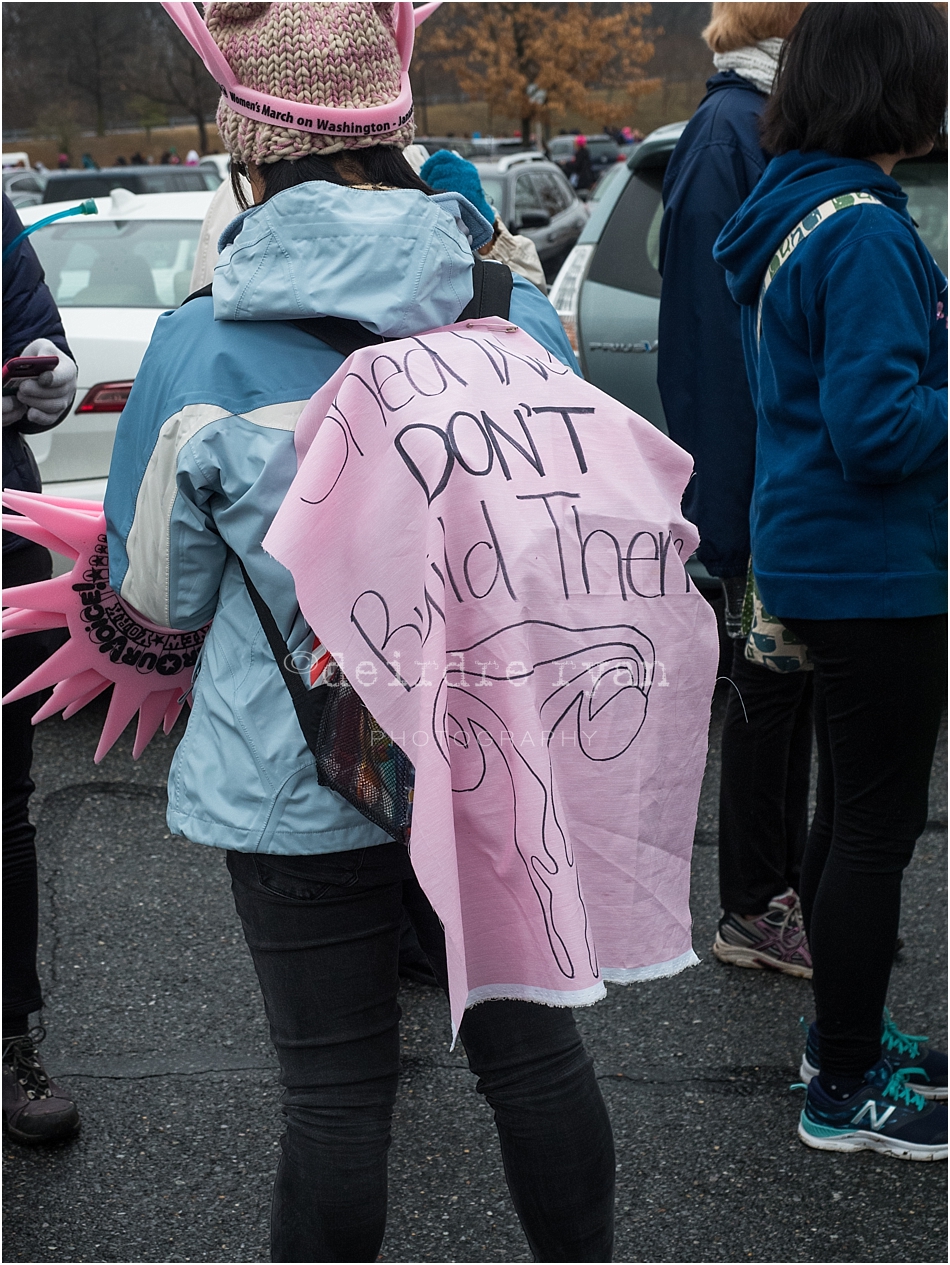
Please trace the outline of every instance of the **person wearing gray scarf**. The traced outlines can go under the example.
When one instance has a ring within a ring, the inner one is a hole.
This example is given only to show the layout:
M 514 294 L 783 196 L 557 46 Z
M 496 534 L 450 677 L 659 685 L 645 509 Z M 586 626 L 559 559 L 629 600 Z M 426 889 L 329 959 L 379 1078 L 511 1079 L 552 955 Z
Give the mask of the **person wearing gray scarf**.
M 812 732 L 811 672 L 778 674 L 745 659 L 740 619 L 749 563 L 749 516 L 755 460 L 756 416 L 746 377 L 738 308 L 726 288 L 725 275 L 712 258 L 712 247 L 721 228 L 750 193 L 770 160 L 759 143 L 759 119 L 773 86 L 783 42 L 806 6 L 802 4 L 716 3 L 704 35 L 717 72 L 707 83 L 707 94 L 676 146 L 664 179 L 660 255 L 663 282 L 659 323 L 658 381 L 670 436 L 694 457 L 695 473 L 684 498 L 684 512 L 700 530 L 699 559 L 722 584 L 726 632 L 734 639 L 723 732 L 719 832 L 720 897 L 723 915 L 712 951 L 719 960 L 732 966 L 767 967 L 795 976 L 811 976 L 811 960 L 796 895 L 806 835 Z

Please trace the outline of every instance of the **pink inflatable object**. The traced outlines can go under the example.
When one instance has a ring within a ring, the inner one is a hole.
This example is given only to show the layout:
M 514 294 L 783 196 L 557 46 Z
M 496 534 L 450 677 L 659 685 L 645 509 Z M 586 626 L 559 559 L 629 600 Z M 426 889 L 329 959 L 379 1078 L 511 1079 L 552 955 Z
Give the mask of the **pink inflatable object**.
M 35 493 L 3 491 L 3 506 L 17 515 L 2 515 L 2 527 L 76 561 L 70 572 L 50 580 L 3 590 L 3 638 L 53 628 L 69 628 L 70 639 L 1 701 L 8 704 L 53 686 L 51 698 L 32 716 L 34 725 L 60 711 L 67 720 L 111 685 L 114 689 L 94 760 L 99 764 L 137 712 L 138 722 L 132 755 L 137 760 L 162 723 L 169 734 L 190 690 L 195 662 L 208 628 L 188 633 L 156 627 L 124 603 L 109 585 L 105 518 L 101 504 Z

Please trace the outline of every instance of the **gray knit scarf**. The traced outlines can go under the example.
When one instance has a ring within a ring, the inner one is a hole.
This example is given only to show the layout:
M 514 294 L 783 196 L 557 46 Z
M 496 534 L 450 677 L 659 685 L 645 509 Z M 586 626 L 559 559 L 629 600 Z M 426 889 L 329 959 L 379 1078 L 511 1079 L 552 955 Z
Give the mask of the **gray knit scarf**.
M 717 71 L 733 70 L 739 75 L 753 83 L 760 91 L 766 94 L 771 93 L 778 67 L 778 58 L 783 42 L 778 36 L 760 41 L 755 45 L 723 53 L 714 54 L 713 60 Z

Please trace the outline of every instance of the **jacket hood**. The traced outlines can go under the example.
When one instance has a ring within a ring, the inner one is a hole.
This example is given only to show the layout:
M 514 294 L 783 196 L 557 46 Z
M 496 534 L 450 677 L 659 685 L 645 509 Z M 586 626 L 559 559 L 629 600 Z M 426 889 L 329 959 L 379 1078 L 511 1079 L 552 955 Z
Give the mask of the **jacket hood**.
M 869 160 L 839 157 L 819 151 L 802 152 L 797 150 L 773 159 L 751 194 L 724 227 L 714 247 L 714 257 L 726 270 L 729 290 L 740 305 L 751 306 L 757 303 L 762 280 L 771 258 L 791 230 L 808 214 L 829 198 L 853 191 L 869 191 L 889 208 L 909 219 L 906 209 L 907 199 L 899 184 Z
M 309 182 L 287 190 L 237 216 L 222 233 L 212 287 L 215 320 L 294 320 L 326 316 L 355 320 L 381 336 L 398 338 L 453 323 L 472 297 L 473 250 L 491 238 L 492 228 L 466 198 L 452 192 L 431 196 L 415 190 L 363 190 L 320 182 Z

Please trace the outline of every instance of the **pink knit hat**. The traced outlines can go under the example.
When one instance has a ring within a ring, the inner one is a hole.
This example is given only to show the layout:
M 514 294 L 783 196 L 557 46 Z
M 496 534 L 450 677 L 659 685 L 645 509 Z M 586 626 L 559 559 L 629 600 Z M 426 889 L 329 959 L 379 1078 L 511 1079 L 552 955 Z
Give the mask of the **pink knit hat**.
M 214 2 L 205 4 L 207 27 L 240 86 L 319 113 L 320 108 L 356 110 L 389 105 L 406 89 L 392 3 L 347 2 L 314 2 L 242 3 Z M 376 127 L 344 136 L 328 131 L 302 130 L 231 109 L 225 91 L 217 112 L 217 125 L 228 153 L 242 161 L 257 164 L 299 158 L 314 152 L 330 153 L 384 144 L 404 147 L 412 142 L 414 131 L 410 101 L 404 117 L 393 117 L 383 131 Z

